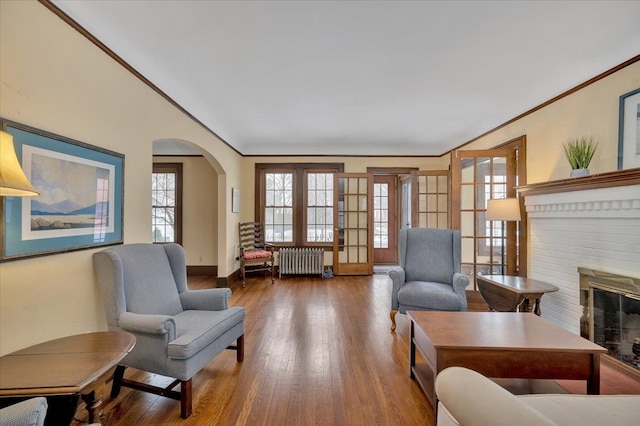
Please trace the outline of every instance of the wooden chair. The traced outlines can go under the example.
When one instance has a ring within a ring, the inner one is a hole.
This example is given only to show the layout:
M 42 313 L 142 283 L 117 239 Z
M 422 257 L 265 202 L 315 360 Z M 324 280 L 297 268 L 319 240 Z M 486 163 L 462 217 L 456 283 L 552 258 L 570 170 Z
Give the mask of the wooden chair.
M 239 223 L 239 230 L 240 254 L 237 258 L 240 263 L 240 269 L 242 281 L 242 287 L 245 287 L 245 278 L 247 272 L 257 272 L 261 271 L 265 273 L 271 271 L 271 281 L 274 282 L 275 270 L 274 245 L 265 242 L 264 222 L 246 222 L 244 223 Z

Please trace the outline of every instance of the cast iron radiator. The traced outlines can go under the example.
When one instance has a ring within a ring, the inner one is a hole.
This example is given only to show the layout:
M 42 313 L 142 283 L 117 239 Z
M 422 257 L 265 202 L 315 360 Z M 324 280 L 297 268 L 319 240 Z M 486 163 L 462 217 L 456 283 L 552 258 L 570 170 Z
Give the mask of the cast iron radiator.
M 279 249 L 279 274 L 280 278 L 284 274 L 319 274 L 322 278 L 324 270 L 324 250 L 320 248 L 292 247 L 284 247 Z

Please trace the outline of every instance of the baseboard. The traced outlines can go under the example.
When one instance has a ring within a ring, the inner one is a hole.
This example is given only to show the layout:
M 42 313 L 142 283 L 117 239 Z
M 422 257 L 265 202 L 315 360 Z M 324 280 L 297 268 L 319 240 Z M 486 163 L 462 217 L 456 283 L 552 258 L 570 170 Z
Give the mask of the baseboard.
M 216 281 L 216 286 L 219 288 L 228 288 L 230 287 L 237 282 L 240 281 L 240 271 L 241 270 L 237 269 L 228 276 L 226 277 L 218 277 Z
M 194 265 L 192 266 L 187 266 L 187 275 L 189 276 L 206 275 L 217 276 L 218 272 L 218 268 L 217 265 Z

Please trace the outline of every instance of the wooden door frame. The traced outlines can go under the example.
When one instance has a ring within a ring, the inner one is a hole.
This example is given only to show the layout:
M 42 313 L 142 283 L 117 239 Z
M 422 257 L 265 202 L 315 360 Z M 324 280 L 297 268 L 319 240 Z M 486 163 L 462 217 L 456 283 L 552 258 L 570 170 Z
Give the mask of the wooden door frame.
M 367 173 L 370 173 L 374 175 L 393 175 L 397 177 L 396 198 L 396 235 L 398 235 L 402 226 L 400 219 L 401 197 L 402 183 L 400 177 L 401 175 L 405 175 L 409 176 L 413 173 L 419 171 L 419 167 L 367 167 Z M 409 217 L 412 217 L 413 213 L 412 212 L 408 212 Z M 399 253 L 397 253 L 397 260 L 399 260 Z
M 451 152 L 451 229 L 460 229 L 460 203 L 461 177 L 459 172 L 453 165 L 459 161 L 460 152 L 473 156 L 481 153 L 485 156 L 491 156 L 492 152 L 497 156 L 509 156 L 504 154 L 515 151 L 516 157 L 515 161 L 516 175 L 518 180 L 516 186 L 526 185 L 526 136 L 525 135 L 512 139 L 493 148 L 482 150 L 455 150 Z M 516 274 L 523 277 L 527 277 L 528 261 L 528 255 L 527 216 L 526 209 L 524 205 L 524 197 L 519 197 L 520 208 L 521 212 L 521 221 L 517 223 L 507 223 L 509 231 L 513 234 L 517 226 L 519 239 L 518 242 L 519 256 Z M 507 263 L 515 264 L 516 245 L 512 242 L 507 248 Z M 515 185 L 511 190 L 515 193 Z

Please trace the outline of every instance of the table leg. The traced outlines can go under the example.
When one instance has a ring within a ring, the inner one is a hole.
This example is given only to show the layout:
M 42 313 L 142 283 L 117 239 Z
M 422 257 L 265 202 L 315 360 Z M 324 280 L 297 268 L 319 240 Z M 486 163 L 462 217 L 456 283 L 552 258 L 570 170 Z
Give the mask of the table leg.
M 410 326 L 410 344 L 409 355 L 410 359 L 409 374 L 411 379 L 415 378 L 413 368 L 416 364 L 416 346 L 414 340 L 414 326 L 415 326 L 413 321 L 411 321 Z
M 587 380 L 587 394 L 592 395 L 600 395 L 600 354 L 593 354 L 591 358 L 591 363 L 590 376 Z
M 102 400 L 101 396 L 96 397 L 95 391 L 92 391 L 86 394 L 82 394 L 82 399 L 86 404 L 86 408 L 88 412 L 88 424 L 99 422 L 100 408 L 102 404 Z
M 539 316 L 541 316 L 540 299 L 541 298 L 537 298 L 535 299 L 534 308 L 534 313 Z

